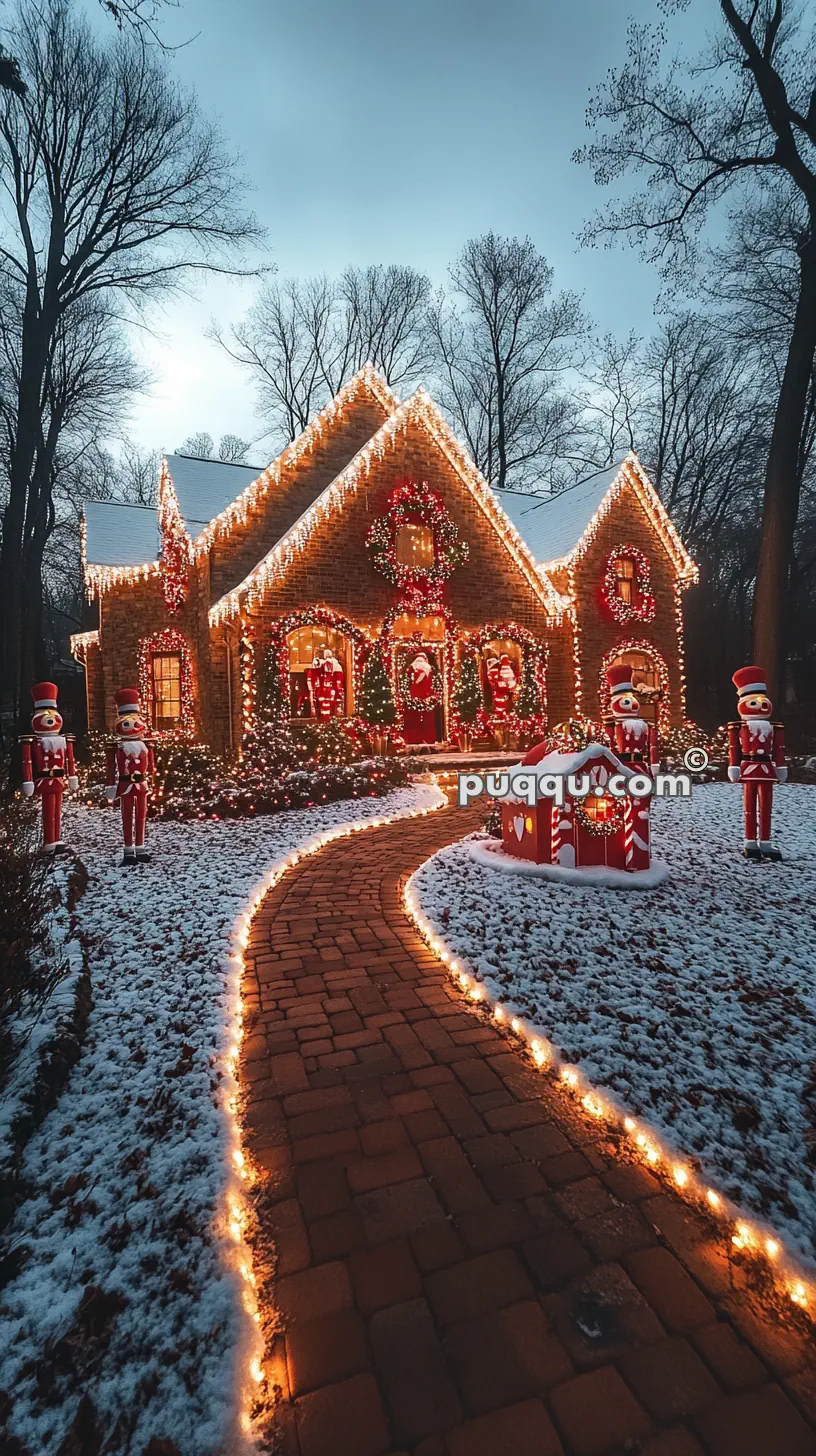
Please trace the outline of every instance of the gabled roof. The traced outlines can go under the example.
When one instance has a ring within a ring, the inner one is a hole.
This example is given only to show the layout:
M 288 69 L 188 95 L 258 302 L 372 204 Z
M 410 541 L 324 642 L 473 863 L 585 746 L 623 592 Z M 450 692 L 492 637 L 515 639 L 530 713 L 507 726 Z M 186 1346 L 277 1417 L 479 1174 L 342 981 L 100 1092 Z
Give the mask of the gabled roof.
M 180 455 L 169 455 L 162 461 L 158 507 L 134 507 L 114 502 L 84 501 L 86 578 L 89 586 L 110 585 L 135 573 L 145 575 L 156 569 L 161 543 L 159 520 L 163 507 L 162 495 L 169 487 L 175 495 L 181 518 L 196 554 L 208 550 L 216 536 L 227 534 L 278 485 L 284 472 L 316 447 L 324 434 L 359 395 L 366 393 L 389 414 L 398 408 L 399 400 L 372 365 L 364 365 L 265 470 Z M 132 513 L 135 509 L 144 513 L 138 525 Z
M 213 625 L 236 615 L 261 594 L 269 582 L 284 575 L 289 565 L 304 551 L 313 532 L 322 521 L 342 507 L 348 497 L 354 495 L 367 478 L 373 462 L 394 446 L 398 435 L 411 424 L 420 425 L 446 457 L 482 510 L 549 614 L 558 621 L 568 610 L 568 605 L 545 576 L 540 575 L 528 546 L 505 513 L 496 496 L 453 434 L 440 412 L 426 392 L 420 388 L 391 415 L 356 455 L 236 588 L 224 595 L 210 608 L 209 619 Z
M 542 572 L 570 565 L 587 549 L 600 523 L 625 488 L 631 488 L 663 544 L 681 581 L 691 583 L 698 579 L 698 568 L 686 549 L 661 500 L 635 453 L 631 451 L 620 464 L 592 476 L 552 496 L 525 496 L 505 491 L 494 491 L 503 507 L 527 542 Z

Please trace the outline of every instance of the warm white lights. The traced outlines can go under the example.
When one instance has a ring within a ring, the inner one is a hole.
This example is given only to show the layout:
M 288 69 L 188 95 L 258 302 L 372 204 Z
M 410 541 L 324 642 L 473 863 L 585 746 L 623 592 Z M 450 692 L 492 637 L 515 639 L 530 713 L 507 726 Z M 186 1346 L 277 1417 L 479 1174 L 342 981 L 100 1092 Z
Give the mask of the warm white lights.
M 463 970 L 420 909 L 410 879 L 403 892 L 404 907 L 408 916 L 469 999 L 479 1001 L 493 1021 L 526 1042 L 533 1063 L 543 1072 L 550 1071 L 579 1098 L 585 1113 L 596 1120 L 618 1125 L 628 1135 L 634 1148 L 652 1170 L 661 1173 L 686 1200 L 698 1204 L 705 1203 L 709 1212 L 730 1225 L 732 1248 L 765 1258 L 774 1265 L 786 1294 L 794 1304 L 806 1309 L 813 1302 L 816 1292 L 792 1268 L 785 1256 L 781 1241 L 768 1231 L 755 1228 L 743 1219 L 734 1220 L 734 1210 L 717 1191 L 699 1183 L 689 1163 L 680 1161 L 661 1145 L 659 1137 L 587 1085 L 576 1067 L 561 1064 L 557 1049 L 542 1036 L 526 1026 L 504 1006 L 492 1000 L 487 987 Z

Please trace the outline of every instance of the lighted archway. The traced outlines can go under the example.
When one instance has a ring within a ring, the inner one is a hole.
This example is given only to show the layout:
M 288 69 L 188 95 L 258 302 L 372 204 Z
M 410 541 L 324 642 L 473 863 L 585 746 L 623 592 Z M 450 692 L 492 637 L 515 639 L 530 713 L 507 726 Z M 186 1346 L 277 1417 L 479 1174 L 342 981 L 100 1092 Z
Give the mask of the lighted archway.
M 653 643 L 646 640 L 628 640 L 617 644 L 602 660 L 599 678 L 599 700 L 602 717 L 608 715 L 610 710 L 610 697 L 606 674 L 610 667 L 624 663 L 633 668 L 633 683 L 635 692 L 640 698 L 644 717 L 650 717 L 650 706 L 654 706 L 656 722 L 662 733 L 668 731 L 671 725 L 670 682 L 668 668 L 662 656 Z M 638 694 L 639 683 L 642 691 Z

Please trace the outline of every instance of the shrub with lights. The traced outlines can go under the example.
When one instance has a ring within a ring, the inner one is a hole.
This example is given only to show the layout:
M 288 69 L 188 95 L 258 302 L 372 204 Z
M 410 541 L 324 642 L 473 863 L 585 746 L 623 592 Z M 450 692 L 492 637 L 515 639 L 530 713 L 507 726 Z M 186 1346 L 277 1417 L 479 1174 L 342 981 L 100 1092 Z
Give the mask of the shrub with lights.
M 463 653 L 459 666 L 453 694 L 453 705 L 459 727 L 459 736 L 465 746 L 469 744 L 475 724 L 484 710 L 484 701 L 478 661 L 475 651 L 467 648 Z
M 389 675 L 386 669 L 381 648 L 377 646 L 371 653 L 363 670 L 358 700 L 358 708 L 360 716 L 365 724 L 374 729 L 382 731 L 392 727 L 396 723 L 397 711 Z

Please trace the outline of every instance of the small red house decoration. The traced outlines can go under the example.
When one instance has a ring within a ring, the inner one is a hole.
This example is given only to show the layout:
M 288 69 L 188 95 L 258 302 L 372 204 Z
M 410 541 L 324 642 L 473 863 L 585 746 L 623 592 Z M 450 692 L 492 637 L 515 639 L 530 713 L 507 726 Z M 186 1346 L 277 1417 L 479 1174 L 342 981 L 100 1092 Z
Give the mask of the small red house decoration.
M 597 867 L 632 872 L 650 869 L 650 797 L 614 796 L 607 791 L 611 776 L 618 774 L 628 783 L 637 775 L 602 744 L 592 744 L 573 754 L 550 749 L 548 742 L 531 749 L 519 767 L 535 774 L 539 782 L 548 775 L 560 775 L 564 783 L 564 802 L 561 806 L 552 797 L 540 797 L 532 807 L 510 797 L 502 801 L 502 843 L 505 854 L 537 864 L 557 866 L 570 871 Z M 574 775 L 575 787 L 581 787 L 587 778 L 590 790 L 584 796 L 569 792 L 568 778 Z

